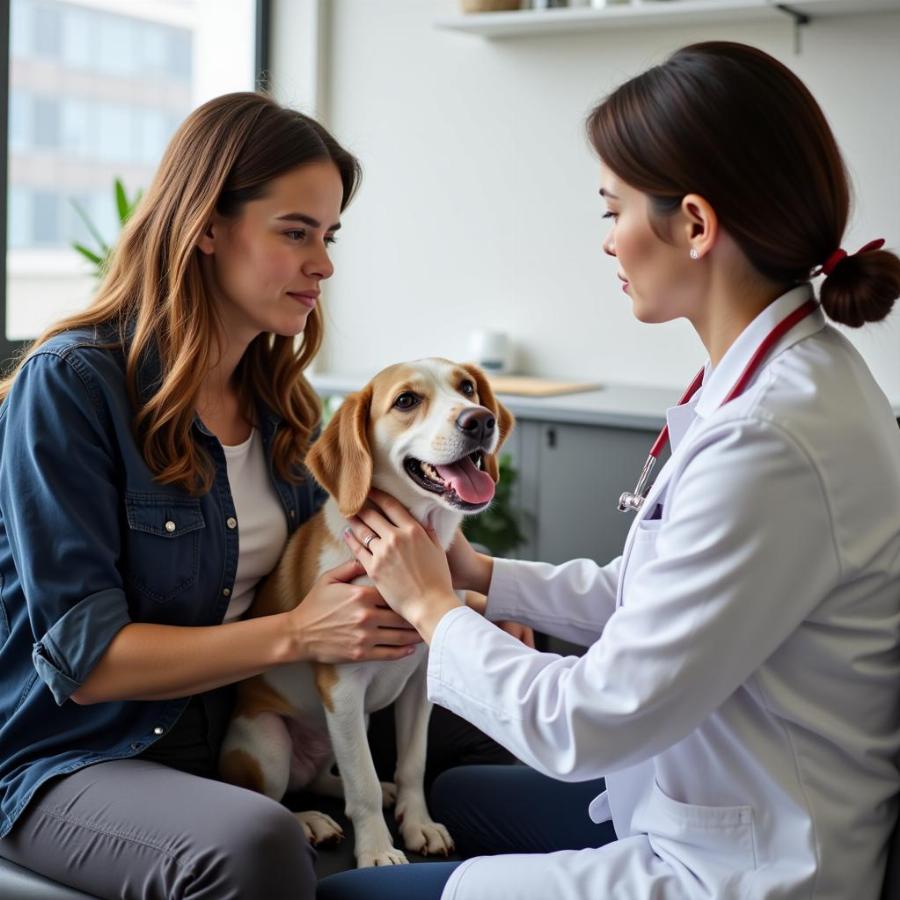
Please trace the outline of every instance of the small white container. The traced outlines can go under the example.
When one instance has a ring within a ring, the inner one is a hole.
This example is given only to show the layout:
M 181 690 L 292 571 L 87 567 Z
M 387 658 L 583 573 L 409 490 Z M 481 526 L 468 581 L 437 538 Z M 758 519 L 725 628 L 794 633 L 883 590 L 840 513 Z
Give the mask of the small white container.
M 486 330 L 480 330 L 472 333 L 469 340 L 468 349 L 472 361 L 488 372 L 499 373 L 505 373 L 509 371 L 511 366 L 511 346 L 509 338 L 506 332 Z

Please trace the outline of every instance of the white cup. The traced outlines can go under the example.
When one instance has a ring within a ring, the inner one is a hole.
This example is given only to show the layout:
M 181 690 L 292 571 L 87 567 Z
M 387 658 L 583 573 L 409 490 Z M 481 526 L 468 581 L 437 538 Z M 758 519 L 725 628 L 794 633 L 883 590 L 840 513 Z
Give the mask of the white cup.
M 499 331 L 479 330 L 471 334 L 468 347 L 470 355 L 473 361 L 487 372 L 502 373 L 506 372 L 510 369 L 511 355 L 510 341 L 507 334 Z

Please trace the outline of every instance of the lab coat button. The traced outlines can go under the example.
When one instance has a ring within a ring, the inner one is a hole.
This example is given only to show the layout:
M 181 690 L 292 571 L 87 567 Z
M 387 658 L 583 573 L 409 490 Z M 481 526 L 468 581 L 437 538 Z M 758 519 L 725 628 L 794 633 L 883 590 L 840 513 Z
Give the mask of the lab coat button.
M 173 520 L 166 521 L 164 526 L 166 531 L 169 533 L 174 533 L 177 526 Z
M 237 526 L 237 522 L 236 518 L 232 516 L 226 520 L 226 524 L 228 528 L 234 530 Z

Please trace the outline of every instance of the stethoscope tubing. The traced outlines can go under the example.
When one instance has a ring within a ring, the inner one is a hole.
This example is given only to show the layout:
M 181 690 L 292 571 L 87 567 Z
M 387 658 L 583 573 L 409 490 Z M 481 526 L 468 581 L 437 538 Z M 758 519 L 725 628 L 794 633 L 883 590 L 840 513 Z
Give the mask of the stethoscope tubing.
M 781 338 L 797 324 L 815 311 L 820 305 L 811 298 L 802 305 L 793 311 L 777 324 L 758 346 L 739 377 L 720 405 L 723 406 L 741 394 L 772 348 Z M 669 441 L 669 429 L 667 423 L 659 433 L 651 448 L 646 462 L 633 492 L 625 492 L 620 495 L 617 508 L 623 512 L 640 510 L 650 490 L 649 479 L 656 462 Z M 705 366 L 696 375 L 676 405 L 680 406 L 690 401 L 702 385 L 705 371 Z

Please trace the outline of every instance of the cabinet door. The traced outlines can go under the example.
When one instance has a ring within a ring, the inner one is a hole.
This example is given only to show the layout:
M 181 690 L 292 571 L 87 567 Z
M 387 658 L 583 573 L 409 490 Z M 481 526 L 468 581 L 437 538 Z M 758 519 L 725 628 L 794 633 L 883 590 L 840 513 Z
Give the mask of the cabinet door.
M 583 557 L 592 558 L 603 565 L 622 553 L 626 534 L 634 514 L 618 512 L 617 505 L 619 495 L 626 490 L 632 490 L 656 435 L 655 432 L 603 426 L 586 426 L 535 422 L 539 430 L 535 517 L 535 558 L 552 563 Z

